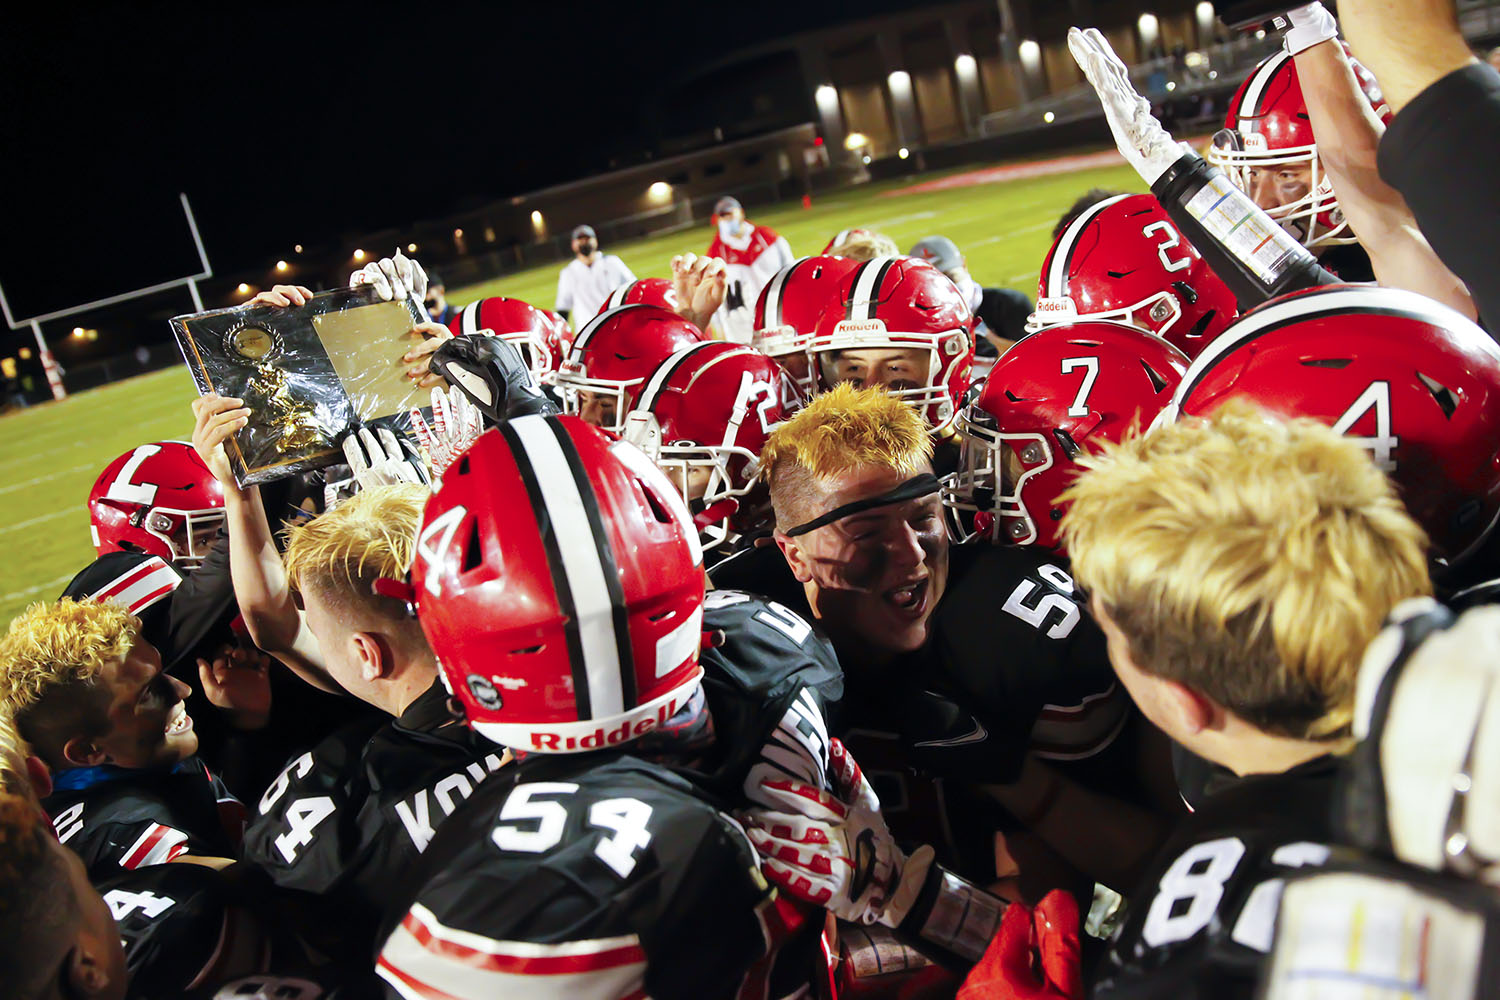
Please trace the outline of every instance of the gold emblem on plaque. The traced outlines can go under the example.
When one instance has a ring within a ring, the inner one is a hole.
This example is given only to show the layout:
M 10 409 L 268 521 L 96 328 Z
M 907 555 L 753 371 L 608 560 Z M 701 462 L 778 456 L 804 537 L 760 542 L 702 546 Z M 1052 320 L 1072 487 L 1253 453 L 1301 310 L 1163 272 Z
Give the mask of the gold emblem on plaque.
M 263 328 L 246 326 L 236 330 L 228 334 L 225 339 L 225 346 L 230 353 L 250 361 L 263 361 L 276 351 L 277 343 L 275 336 Z

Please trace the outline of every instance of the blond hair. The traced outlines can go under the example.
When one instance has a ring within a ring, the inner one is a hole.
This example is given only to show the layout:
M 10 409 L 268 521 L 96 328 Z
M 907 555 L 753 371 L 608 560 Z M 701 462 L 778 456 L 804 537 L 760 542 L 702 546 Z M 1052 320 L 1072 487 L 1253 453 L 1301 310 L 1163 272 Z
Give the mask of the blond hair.
M 828 255 L 843 257 L 865 262 L 879 258 L 900 256 L 899 247 L 891 238 L 876 232 L 858 229 L 841 243 L 828 250 Z
M 771 434 L 760 456 L 761 467 L 769 488 L 778 528 L 784 530 L 803 521 L 808 509 L 819 503 L 822 484 L 852 470 L 872 466 L 892 469 L 907 477 L 917 474 L 931 461 L 933 447 L 922 417 L 900 400 L 879 387 L 859 389 L 843 382 L 821 395 Z
M 391 599 L 375 595 L 371 587 L 378 578 L 403 579 L 411 562 L 424 505 L 431 492 L 421 484 L 397 484 L 368 488 L 303 525 L 290 527 L 284 561 L 289 584 L 300 592 L 315 591 L 321 597 L 344 608 L 360 608 L 392 621 L 406 619 L 404 609 Z
M 13 721 L 21 737 L 36 747 L 44 759 L 55 766 L 60 762 L 62 746 L 73 736 L 92 737 L 103 731 L 106 721 L 98 698 L 82 696 L 96 692 L 100 675 L 106 665 L 123 662 L 140 636 L 141 621 L 120 604 L 62 598 L 53 603 L 35 602 L 13 620 L 0 644 L 0 713 Z
M 1208 418 L 1179 421 L 1078 459 L 1086 469 L 1061 499 L 1072 504 L 1062 526 L 1075 575 L 1127 638 L 1132 660 L 1143 671 L 1192 687 L 1262 730 L 1301 739 L 1345 740 L 1348 733 L 1361 654 L 1392 606 L 1406 598 L 1430 593 L 1424 531 L 1408 516 L 1390 483 L 1360 445 L 1311 420 L 1276 418 L 1233 400 Z

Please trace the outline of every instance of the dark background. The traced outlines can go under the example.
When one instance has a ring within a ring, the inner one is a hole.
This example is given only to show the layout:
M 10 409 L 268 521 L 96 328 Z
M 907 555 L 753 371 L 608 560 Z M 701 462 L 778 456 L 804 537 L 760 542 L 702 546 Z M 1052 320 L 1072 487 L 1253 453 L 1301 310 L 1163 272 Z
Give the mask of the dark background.
M 189 194 L 216 275 L 267 268 L 301 242 L 310 253 L 358 234 L 393 227 L 643 159 L 672 134 L 710 126 L 716 102 L 655 101 L 685 69 L 747 45 L 839 22 L 920 5 L 912 0 L 867 0 L 859 5 L 770 2 L 730 5 L 653 0 L 650 4 L 551 3 L 302 5 L 238 4 L 78 6 L 52 3 L 11 10 L 0 44 L 0 104 L 4 133 L 0 211 L 6 236 L 0 278 L 17 316 L 32 315 L 196 272 L 199 266 L 175 195 Z M 807 107 L 787 107 L 789 121 L 810 118 L 810 94 Z

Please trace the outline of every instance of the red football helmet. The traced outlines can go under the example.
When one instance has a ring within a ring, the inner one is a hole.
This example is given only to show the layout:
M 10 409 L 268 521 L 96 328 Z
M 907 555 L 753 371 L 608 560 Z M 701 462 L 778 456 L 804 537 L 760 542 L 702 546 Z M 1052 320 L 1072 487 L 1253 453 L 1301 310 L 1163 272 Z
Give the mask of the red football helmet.
M 481 299 L 464 307 L 447 324 L 455 335 L 490 334 L 516 345 L 539 383 L 551 383 L 573 338 L 565 323 L 554 322 L 554 315 L 520 300 L 501 296 Z
M 1293 58 L 1279 50 L 1260 63 L 1240 87 L 1230 102 L 1224 128 L 1215 134 L 1204 155 L 1246 193 L 1253 194 L 1252 169 L 1309 166 L 1310 172 L 1306 195 L 1267 212 L 1307 247 L 1355 243 L 1328 177 L 1322 172 L 1311 124 Z M 1351 57 L 1356 78 L 1377 115 L 1387 122 L 1392 116 L 1371 73 Z
M 565 413 L 583 414 L 586 401 L 580 394 L 587 393 L 600 400 L 599 425 L 618 433 L 640 386 L 660 363 L 678 349 L 705 340 L 698 328 L 666 309 L 642 303 L 613 308 L 596 316 L 578 333 L 558 372 L 556 382 L 562 392 Z
M 113 460 L 98 477 L 88 497 L 93 542 L 98 555 L 120 550 L 152 553 L 182 568 L 191 569 L 202 563 L 225 516 L 222 487 L 190 444 L 175 440 L 140 445 Z
M 1479 327 L 1456 312 L 1415 293 L 1388 288 L 1348 285 L 1323 287 L 1280 297 L 1249 312 L 1194 360 L 1161 420 L 1208 413 L 1226 398 L 1245 398 L 1272 412 L 1317 419 L 1363 443 L 1396 483 L 1409 512 L 1427 531 L 1439 557 L 1457 563 L 1484 539 L 1500 514 L 1500 347 Z
M 707 543 L 717 544 L 727 539 L 732 518 L 739 510 L 739 500 L 754 488 L 759 455 L 773 428 L 785 418 L 781 382 L 788 376 L 777 362 L 747 347 L 716 341 L 692 345 L 673 354 L 656 369 L 636 398 L 635 407 L 625 418 L 624 439 L 640 447 L 667 475 L 700 514 L 695 518 Z
M 824 390 L 841 381 L 891 385 L 890 391 L 921 414 L 934 434 L 946 429 L 953 421 L 968 385 L 974 350 L 971 336 L 972 314 L 953 281 L 926 262 L 910 258 L 886 257 L 860 263 L 838 279 L 838 289 L 819 318 L 809 349 L 818 386 Z M 874 364 L 894 366 L 896 378 L 886 384 L 867 368 Z M 914 351 L 916 356 L 893 362 L 890 357 L 893 351 Z M 851 365 L 846 352 L 862 355 Z M 908 376 L 898 370 L 903 366 L 911 369 Z
M 1108 320 L 1122 322 L 1162 337 L 1192 358 L 1237 316 L 1236 297 L 1187 241 L 1152 194 L 1116 196 L 1097 203 L 1079 215 L 1056 240 L 1043 263 L 1036 308 L 1026 324 L 1029 331 L 1087 320 Z
M 613 290 L 607 297 L 596 314 L 601 314 L 609 309 L 624 305 L 640 303 L 654 305 L 675 312 L 679 304 L 672 280 L 660 278 L 645 278 L 621 285 Z
M 756 304 L 754 318 L 755 331 L 751 343 L 753 348 L 779 361 L 787 370 L 805 398 L 815 395 L 816 386 L 807 352 L 819 318 L 826 305 L 837 296 L 839 279 L 859 265 L 849 258 L 817 256 L 801 258 L 777 273 L 761 292 Z
M 1134 425 L 1144 429 L 1170 401 L 1189 363 L 1186 356 L 1161 338 L 1124 324 L 1095 321 L 1050 327 L 1021 339 L 1002 355 L 984 382 L 976 384 L 957 421 L 963 442 L 959 470 L 946 478 L 942 495 L 955 536 L 966 542 L 980 537 L 996 542 L 1060 548 L 1060 523 L 1068 505 L 1056 501 L 1080 470 L 1074 458 L 1101 442 L 1118 442 Z
M 504 746 L 527 752 L 580 752 L 616 746 L 651 732 L 683 708 L 699 686 L 704 578 L 699 542 L 681 498 L 662 472 L 637 449 L 572 417 L 520 417 L 484 434 L 447 472 L 426 506 L 410 577 L 418 619 L 441 665 L 444 682 L 462 705 L 469 726 Z

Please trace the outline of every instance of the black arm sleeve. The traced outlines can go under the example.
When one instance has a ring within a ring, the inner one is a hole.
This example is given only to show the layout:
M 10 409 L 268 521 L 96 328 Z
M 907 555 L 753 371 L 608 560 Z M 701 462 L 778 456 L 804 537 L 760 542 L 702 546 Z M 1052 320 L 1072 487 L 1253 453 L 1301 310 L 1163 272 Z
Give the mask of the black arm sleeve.
M 1025 323 L 1033 308 L 1031 300 L 1025 293 L 1010 288 L 983 288 L 981 301 L 977 313 L 979 317 L 991 331 L 998 336 L 1010 340 L 1018 340 L 1025 335 Z
M 1396 116 L 1380 142 L 1377 159 L 1380 176 L 1404 197 L 1425 236 L 1444 263 L 1468 286 L 1486 328 L 1500 330 L 1500 281 L 1496 281 L 1494 236 L 1500 223 L 1500 189 L 1495 182 L 1495 165 L 1500 162 L 1500 73 L 1482 62 L 1451 73 L 1424 90 Z
M 1222 173 L 1194 153 L 1186 153 L 1152 185 L 1152 191 L 1173 222 L 1214 271 L 1235 294 L 1242 312 L 1281 294 L 1316 286 L 1339 283 L 1338 277 L 1317 264 L 1314 258 Z

